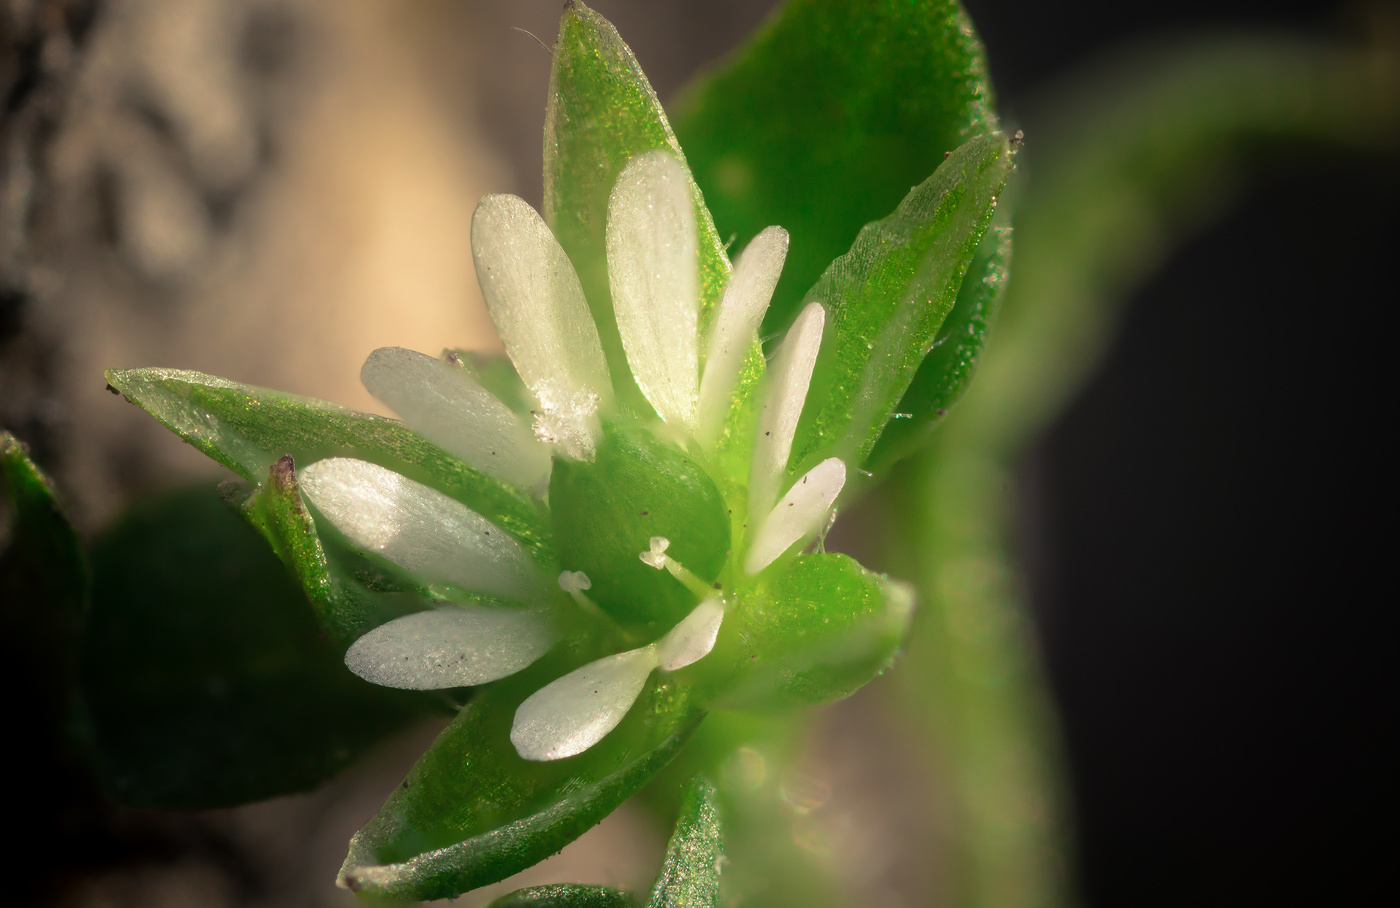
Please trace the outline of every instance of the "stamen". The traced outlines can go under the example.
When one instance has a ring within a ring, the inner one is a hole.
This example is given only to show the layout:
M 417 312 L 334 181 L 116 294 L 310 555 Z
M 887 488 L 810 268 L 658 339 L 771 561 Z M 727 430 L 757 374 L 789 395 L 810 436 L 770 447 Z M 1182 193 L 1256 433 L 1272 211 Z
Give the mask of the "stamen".
M 648 565 L 659 570 L 663 568 L 699 597 L 703 598 L 713 595 L 714 590 L 698 577 L 665 553 L 670 544 L 669 538 L 655 536 L 650 539 L 650 551 L 639 553 L 639 558 Z
M 560 588 L 571 596 L 581 609 L 594 614 L 601 614 L 601 609 L 583 593 L 591 588 L 591 581 L 583 571 L 574 572 L 565 570 L 559 575 L 558 582 Z

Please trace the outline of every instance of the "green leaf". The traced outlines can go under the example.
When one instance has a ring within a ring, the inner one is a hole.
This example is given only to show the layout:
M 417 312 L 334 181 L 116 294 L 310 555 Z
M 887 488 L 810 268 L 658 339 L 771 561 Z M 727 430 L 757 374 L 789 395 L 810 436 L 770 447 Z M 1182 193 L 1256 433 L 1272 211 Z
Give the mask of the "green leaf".
M 311 789 L 348 764 L 359 752 L 427 709 L 429 697 L 376 687 L 353 676 L 341 661 L 342 648 L 324 639 L 301 589 L 255 531 L 227 508 L 213 489 L 195 488 L 146 502 L 125 516 L 94 547 L 92 606 L 83 650 L 82 681 L 94 761 L 103 786 L 117 801 L 138 806 L 197 808 L 228 806 Z
M 448 897 L 500 880 L 553 854 L 604 818 L 673 759 L 703 717 L 686 688 L 656 674 L 623 721 L 598 744 L 578 756 L 552 762 L 529 762 L 520 758 L 508 738 L 515 711 L 528 695 L 570 670 L 607 653 L 591 639 L 579 637 L 521 673 L 491 685 L 472 700 L 427 751 L 373 819 L 354 836 L 340 876 L 341 885 L 369 894 L 423 900 Z
M 734 621 L 723 627 L 713 656 L 714 670 L 727 661 L 732 668 L 720 704 L 727 707 L 791 705 L 824 702 L 847 697 L 888 668 L 905 635 L 914 602 L 908 588 L 864 569 L 854 559 L 842 554 L 810 554 L 797 557 L 786 571 L 763 577 L 757 587 L 743 596 Z
M 908 388 L 958 297 L 965 274 L 991 221 L 1012 164 L 1012 149 L 1003 135 L 975 138 L 952 153 L 925 182 L 911 190 L 892 215 L 863 227 L 850 251 L 833 262 L 804 300 L 824 302 L 828 309 L 826 333 L 794 444 L 790 473 L 797 476 L 832 454 L 853 466 L 862 464 Z
M 789 0 L 757 35 L 723 67 L 691 89 L 677 107 L 676 129 L 723 237 L 737 234 L 739 248 L 769 224 L 783 225 L 792 235 L 787 263 L 765 323 L 765 333 L 783 329 L 795 315 L 799 299 L 832 260 L 849 248 L 862 226 L 892 210 L 908 190 L 932 173 L 946 154 L 972 137 L 998 129 L 983 49 L 966 14 L 957 0 L 874 0 L 858 3 L 823 0 Z
M 676 826 L 668 846 L 663 869 L 653 888 L 648 908 L 714 908 L 720 904 L 720 874 L 725 859 L 720 811 L 716 787 L 704 777 L 696 777 L 686 788 Z
M 898 405 L 897 416 L 887 424 L 867 462 L 868 469 L 879 474 L 924 443 L 965 391 L 976 369 L 992 322 L 1006 286 L 1012 248 L 1011 227 L 994 225 L 992 229 L 987 232 L 964 280 L 953 308 L 939 330 L 931 351 L 920 366 L 908 390 Z
M 565 5 L 552 65 L 544 138 L 544 217 L 574 265 L 594 315 L 615 386 L 630 405 L 646 413 L 650 407 L 632 385 L 612 307 L 605 254 L 605 232 L 608 201 L 618 174 L 633 157 L 655 149 L 666 148 L 686 167 L 686 160 L 655 94 L 632 53 L 610 22 L 583 4 L 572 0 Z M 698 187 L 691 181 L 697 216 L 702 320 L 719 299 L 728 282 L 730 266 Z
M 543 563 L 552 563 L 548 522 L 544 506 L 524 492 L 483 475 L 394 420 L 355 411 L 322 401 L 263 389 L 189 371 L 149 368 L 107 371 L 108 383 L 202 452 L 251 481 L 261 482 L 282 454 L 291 454 L 302 467 L 329 456 L 350 456 L 373 462 L 438 490 L 466 504 L 516 537 Z
M 380 624 L 413 610 L 423 597 L 415 594 L 397 595 L 381 590 L 366 589 L 367 571 L 354 561 L 369 561 L 331 538 L 328 551 L 339 557 L 332 561 L 314 520 L 301 498 L 293 456 L 284 455 L 273 465 L 266 480 L 250 496 L 230 502 L 252 526 L 258 530 L 299 581 L 321 625 L 342 648 Z M 220 488 L 227 498 L 236 491 Z
M 636 902 L 627 892 L 606 887 L 577 884 L 554 884 L 517 890 L 491 902 L 487 908 L 635 908 Z
M 14 510 L 13 542 L 4 555 L 4 577 L 7 606 L 24 604 L 27 608 L 46 613 L 45 622 L 53 624 L 52 631 L 66 638 L 76 634 L 84 610 L 89 574 L 85 555 L 50 480 L 30 458 L 24 446 L 9 432 L 0 431 L 0 482 Z

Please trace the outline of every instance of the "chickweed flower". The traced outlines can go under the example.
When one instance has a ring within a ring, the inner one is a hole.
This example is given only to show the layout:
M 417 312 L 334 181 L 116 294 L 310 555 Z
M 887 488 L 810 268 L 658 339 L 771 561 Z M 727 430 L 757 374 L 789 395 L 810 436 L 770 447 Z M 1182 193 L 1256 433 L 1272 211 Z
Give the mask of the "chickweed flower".
M 352 542 L 430 581 L 449 583 L 500 605 L 449 605 L 400 617 L 359 638 L 346 654 L 347 666 L 371 682 L 402 688 L 431 689 L 481 684 L 516 673 L 543 655 L 558 638 L 559 610 L 596 608 L 610 616 L 624 637 L 652 628 L 667 628 L 657 639 L 577 668 L 528 697 L 517 710 L 510 739 L 525 760 L 552 760 L 577 755 L 602 739 L 632 707 L 652 671 L 674 672 L 696 663 L 713 650 L 729 606 L 741 606 L 750 579 L 813 540 L 824 527 L 847 476 L 845 463 L 830 457 L 784 488 L 784 476 L 821 342 L 826 313 L 819 301 L 808 303 L 780 345 L 767 376 L 751 465 L 742 485 L 748 502 L 727 501 L 706 465 L 714 462 L 744 364 L 783 264 L 789 236 L 777 226 L 760 233 L 740 258 L 708 338 L 701 338 L 695 215 L 686 174 L 673 154 L 661 149 L 637 157 L 621 173 L 610 198 L 606 231 L 607 263 L 618 327 L 631 376 L 655 414 L 628 414 L 619 408 L 598 333 L 574 267 L 542 218 L 518 196 L 484 197 L 473 220 L 472 247 L 485 300 L 529 401 L 529 413 L 516 413 L 458 364 L 400 348 L 377 349 L 361 370 L 365 386 L 416 431 L 482 472 L 528 489 L 556 510 L 553 526 L 564 569 L 554 586 L 521 545 L 486 518 L 436 490 L 366 461 L 340 457 L 316 461 L 302 470 L 302 490 L 313 505 Z M 691 554 L 691 567 L 668 552 L 672 539 L 650 534 L 651 512 L 620 513 L 613 480 L 682 505 L 675 552 Z M 659 581 L 636 587 L 609 573 L 615 563 L 660 572 Z M 748 520 L 731 521 L 735 503 Z

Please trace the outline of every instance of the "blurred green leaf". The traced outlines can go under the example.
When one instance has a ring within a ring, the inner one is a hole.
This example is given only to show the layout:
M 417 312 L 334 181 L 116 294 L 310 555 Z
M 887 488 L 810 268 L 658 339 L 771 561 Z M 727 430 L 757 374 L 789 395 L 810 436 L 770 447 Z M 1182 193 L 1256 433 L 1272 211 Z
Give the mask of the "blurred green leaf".
M 714 908 L 720 904 L 720 875 L 725 858 L 722 826 L 717 791 L 713 783 L 702 777 L 697 777 L 686 787 L 675 829 L 668 845 L 663 868 L 653 888 L 648 908 Z
M 147 501 L 129 513 L 100 539 L 93 551 L 93 596 L 82 660 L 82 682 L 94 760 L 104 788 L 120 802 L 138 806 L 201 808 L 233 805 L 311 789 L 342 768 L 367 747 L 427 709 L 428 697 L 377 687 L 354 677 L 340 660 L 343 648 L 325 640 L 300 588 L 256 531 L 231 512 L 213 489 L 194 488 Z
M 785 226 L 792 236 L 787 262 L 765 322 L 765 332 L 781 331 L 794 317 L 799 300 L 832 260 L 848 249 L 864 225 L 889 213 L 912 187 L 926 180 L 949 152 L 974 136 L 998 129 L 983 49 L 967 15 L 956 0 L 875 0 L 861 3 L 789 0 L 743 49 L 711 75 L 699 81 L 677 105 L 676 129 L 723 238 L 737 234 L 739 248 L 769 224 Z
M 966 390 L 976 369 L 993 319 L 1006 286 L 1012 250 L 1012 229 L 1006 226 L 996 226 L 995 218 L 993 228 L 987 232 L 962 284 L 955 304 L 938 332 L 931 351 L 919 367 L 908 390 L 898 404 L 898 415 L 886 424 L 865 466 L 878 475 L 922 445 Z
M 5 493 L 15 513 L 11 544 L 4 553 L 4 586 L 6 607 L 45 613 L 44 623 L 51 625 L 52 632 L 64 638 L 76 636 L 84 609 L 89 575 L 86 558 L 50 480 L 31 459 L 23 445 L 11 433 L 0 431 L 0 475 Z
M 830 553 L 798 555 L 786 570 L 763 575 L 758 585 L 745 595 L 736 619 L 723 628 L 707 671 L 716 671 L 725 664 L 727 689 L 719 700 L 725 707 L 741 707 L 747 704 L 790 705 L 826 702 L 847 697 L 881 673 L 890 664 L 901 643 L 914 604 L 908 588 L 868 571 L 847 555 Z
M 655 675 L 623 721 L 599 743 L 578 756 L 550 762 L 528 762 L 519 757 L 508 737 L 516 709 L 527 696 L 570 670 L 609 652 L 589 637 L 576 637 L 524 671 L 481 690 L 427 751 L 373 819 L 354 836 L 340 877 L 342 885 L 367 894 L 423 900 L 450 897 L 505 878 L 553 854 L 603 819 L 673 759 L 703 717 L 687 689 L 663 675 Z
M 358 412 L 323 401 L 263 389 L 189 371 L 151 368 L 107 371 L 108 383 L 202 452 L 251 481 L 262 482 L 281 455 L 290 454 L 303 467 L 326 457 L 349 456 L 376 463 L 453 497 L 494 522 L 520 540 L 542 563 L 552 563 L 548 522 L 544 506 L 525 492 L 483 475 L 394 420 Z
M 798 477 L 824 458 L 834 455 L 853 466 L 863 463 L 908 388 L 957 299 L 966 272 L 988 228 L 1012 165 L 1013 152 L 1004 136 L 976 137 L 952 153 L 926 181 L 912 189 L 892 214 L 863 228 L 849 251 L 832 263 L 804 299 L 827 305 L 827 329 L 795 440 L 789 474 Z
M 544 136 L 544 216 L 578 273 L 596 321 L 615 386 L 631 404 L 645 411 L 650 407 L 632 385 L 611 302 L 605 251 L 605 232 L 608 201 L 619 173 L 631 159 L 652 149 L 667 148 L 686 167 L 686 160 L 655 94 L 632 53 L 610 22 L 578 1 L 565 6 L 553 58 Z M 691 180 L 697 216 L 702 316 L 718 301 L 728 281 L 730 266 L 699 190 Z
M 577 884 L 554 884 L 518 890 L 491 902 L 487 908 L 636 908 L 636 902 L 627 892 L 606 887 Z

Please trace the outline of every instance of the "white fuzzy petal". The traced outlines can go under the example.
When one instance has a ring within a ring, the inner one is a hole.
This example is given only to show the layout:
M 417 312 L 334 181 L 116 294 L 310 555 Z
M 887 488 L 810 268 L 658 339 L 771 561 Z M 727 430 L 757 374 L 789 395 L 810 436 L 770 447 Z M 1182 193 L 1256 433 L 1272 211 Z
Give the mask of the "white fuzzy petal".
M 664 671 L 674 671 L 694 663 L 708 654 L 713 649 L 725 613 L 723 603 L 718 599 L 709 599 L 699 605 L 657 644 L 660 666 Z
M 637 156 L 620 174 L 609 201 L 606 242 L 611 292 L 623 347 L 637 385 L 663 420 L 679 427 L 694 428 L 698 390 L 698 273 L 695 211 L 687 174 L 672 154 L 659 150 Z
M 357 545 L 376 552 L 410 571 L 486 593 L 534 601 L 542 599 L 542 580 L 538 567 L 518 542 L 480 515 L 446 495 L 382 467 L 352 458 L 331 458 L 315 462 L 301 471 L 301 488 L 318 510 Z
M 369 392 L 396 412 L 412 429 L 484 473 L 525 488 L 536 486 L 546 477 L 550 468 L 550 450 L 536 439 L 515 413 L 479 384 L 469 372 L 428 355 L 399 347 L 383 347 L 372 352 L 361 369 L 361 380 Z
M 546 652 L 556 639 L 552 628 L 538 612 L 470 606 L 448 606 L 399 617 L 361 636 L 346 652 L 345 662 L 352 672 L 373 683 L 394 688 L 428 690 L 481 684 L 511 675 L 527 667 Z
M 510 737 L 519 755 L 526 760 L 544 761 L 560 759 L 581 753 L 599 741 L 619 723 L 639 696 L 651 672 L 658 664 L 655 646 L 647 646 L 594 661 L 554 681 L 527 698 L 516 711 Z
M 708 342 L 699 398 L 699 425 L 702 438 L 712 442 L 722 431 L 729 408 L 731 395 L 781 273 L 789 245 L 789 235 L 782 227 L 772 226 L 759 233 L 748 245 L 736 262 L 730 282 L 720 303 Z
M 797 542 L 815 535 L 821 528 L 845 481 L 847 468 L 838 458 L 830 458 L 815 466 L 792 487 L 774 507 L 757 532 L 746 559 L 745 569 L 748 574 L 757 574 Z
M 763 411 L 760 416 L 749 490 L 751 519 L 760 518 L 773 502 L 790 456 L 794 436 L 804 405 L 823 335 L 825 310 L 818 302 L 808 304 L 797 317 L 780 346 L 769 371 Z
M 596 395 L 603 406 L 611 405 L 612 389 L 600 341 L 576 272 L 562 247 L 537 212 L 527 202 L 513 195 L 489 195 L 483 198 L 474 213 L 471 240 L 478 280 L 488 308 L 505 347 L 523 381 L 539 399 L 583 392 Z

